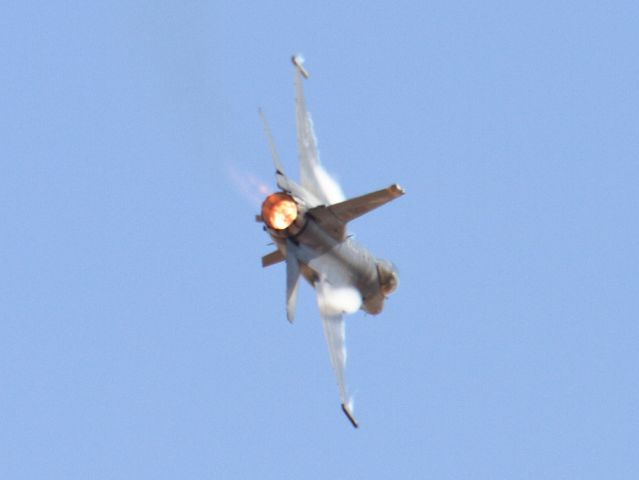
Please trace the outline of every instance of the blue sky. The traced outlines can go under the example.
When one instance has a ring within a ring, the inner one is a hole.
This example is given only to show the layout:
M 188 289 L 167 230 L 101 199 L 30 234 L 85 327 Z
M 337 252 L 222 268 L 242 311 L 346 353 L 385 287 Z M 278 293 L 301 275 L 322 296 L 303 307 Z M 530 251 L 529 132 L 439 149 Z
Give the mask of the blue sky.
M 635 2 L 295 2 L 60 2 L 5 2 L 0 9 L 0 401 L 0 477 L 5 478 L 434 478 L 592 478 L 629 479 L 637 476 L 639 300 L 639 8 Z M 269 240 L 252 218 L 259 208 L 236 181 L 274 183 L 270 156 L 256 110 L 265 109 L 284 163 L 296 171 L 291 53 L 304 53 L 311 76 L 305 87 L 324 165 L 339 179 L 347 195 L 358 195 L 398 181 L 408 195 L 352 224 L 359 241 L 400 267 L 401 285 L 378 318 L 358 313 L 347 319 L 348 377 L 361 429 L 353 430 L 342 415 L 312 290 L 303 286 L 295 326 L 285 320 L 283 268 L 260 269 Z

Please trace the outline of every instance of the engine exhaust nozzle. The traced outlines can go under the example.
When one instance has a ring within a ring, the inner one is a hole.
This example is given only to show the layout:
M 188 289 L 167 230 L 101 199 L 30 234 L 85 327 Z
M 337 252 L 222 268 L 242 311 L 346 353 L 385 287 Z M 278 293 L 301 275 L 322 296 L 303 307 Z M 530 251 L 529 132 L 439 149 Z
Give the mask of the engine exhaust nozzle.
M 292 225 L 299 216 L 299 212 L 297 204 L 291 196 L 281 192 L 277 192 L 268 196 L 263 203 L 261 214 L 264 221 L 269 228 L 280 232 Z

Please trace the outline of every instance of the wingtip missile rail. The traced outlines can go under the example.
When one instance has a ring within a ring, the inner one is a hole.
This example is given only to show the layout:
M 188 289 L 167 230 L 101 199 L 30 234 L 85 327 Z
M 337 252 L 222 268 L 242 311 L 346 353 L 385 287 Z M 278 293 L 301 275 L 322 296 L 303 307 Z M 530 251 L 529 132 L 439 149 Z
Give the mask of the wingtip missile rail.
M 291 59 L 293 64 L 300 72 L 304 77 L 305 79 L 309 79 L 309 74 L 307 70 L 303 67 L 303 58 L 299 55 L 293 55 Z
M 358 422 L 356 420 L 348 408 L 345 404 L 341 404 L 341 406 L 342 410 L 347 417 L 349 421 L 350 421 L 354 428 L 359 428 Z

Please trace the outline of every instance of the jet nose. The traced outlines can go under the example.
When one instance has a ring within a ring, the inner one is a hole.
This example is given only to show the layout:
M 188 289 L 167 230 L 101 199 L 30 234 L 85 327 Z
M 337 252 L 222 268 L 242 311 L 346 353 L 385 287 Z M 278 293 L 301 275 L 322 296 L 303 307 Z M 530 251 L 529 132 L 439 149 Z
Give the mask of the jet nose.
M 391 262 L 384 260 L 378 260 L 377 265 L 378 274 L 380 285 L 380 289 L 385 296 L 388 296 L 396 290 L 399 284 L 399 276 L 397 268 Z

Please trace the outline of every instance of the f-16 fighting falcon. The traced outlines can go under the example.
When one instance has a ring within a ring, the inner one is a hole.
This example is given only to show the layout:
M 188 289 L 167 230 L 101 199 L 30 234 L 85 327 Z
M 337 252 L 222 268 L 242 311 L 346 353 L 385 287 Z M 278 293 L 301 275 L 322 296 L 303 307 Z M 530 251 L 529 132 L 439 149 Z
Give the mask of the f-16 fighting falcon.
M 361 309 L 373 315 L 381 313 L 386 298 L 398 287 L 398 273 L 389 261 L 376 258 L 348 234 L 347 225 L 350 221 L 404 194 L 404 190 L 397 184 L 357 197 L 346 200 L 337 182 L 329 176 L 320 163 L 312 121 L 305 104 L 303 81 L 309 77 L 299 56 L 294 56 L 296 105 L 296 124 L 300 166 L 300 184 L 287 177 L 279 159 L 266 119 L 260 112 L 269 142 L 275 167 L 277 185 L 281 191 L 269 195 L 263 202 L 260 215 L 256 217 L 273 240 L 278 249 L 262 257 L 263 268 L 284 261 L 286 266 L 286 311 L 289 322 L 294 320 L 299 280 L 302 275 L 316 290 L 318 305 L 332 365 L 337 378 L 342 410 L 355 428 L 359 426 L 353 415 L 345 377 L 345 364 L 346 360 L 344 315 Z

